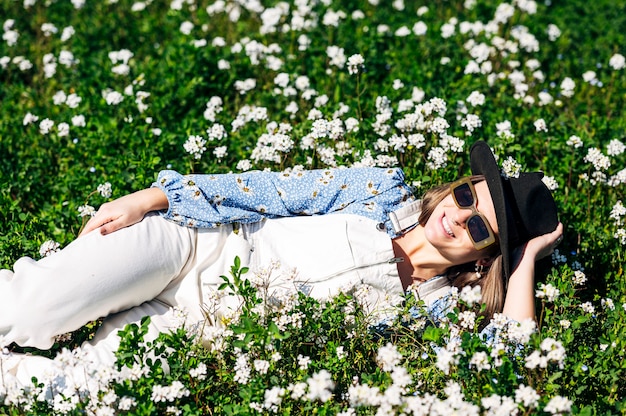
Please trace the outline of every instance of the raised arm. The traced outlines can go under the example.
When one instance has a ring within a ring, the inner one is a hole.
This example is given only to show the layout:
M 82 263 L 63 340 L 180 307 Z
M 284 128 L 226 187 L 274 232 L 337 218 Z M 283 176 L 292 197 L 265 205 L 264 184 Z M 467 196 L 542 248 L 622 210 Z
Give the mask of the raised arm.
M 563 231 L 563 226 L 560 222 L 557 227 L 553 232 L 534 238 L 527 243 L 520 263 L 513 273 L 509 281 L 503 309 L 503 314 L 512 319 L 519 321 L 527 319 L 535 319 L 534 281 L 535 267 L 536 261 L 551 254 L 560 241 Z

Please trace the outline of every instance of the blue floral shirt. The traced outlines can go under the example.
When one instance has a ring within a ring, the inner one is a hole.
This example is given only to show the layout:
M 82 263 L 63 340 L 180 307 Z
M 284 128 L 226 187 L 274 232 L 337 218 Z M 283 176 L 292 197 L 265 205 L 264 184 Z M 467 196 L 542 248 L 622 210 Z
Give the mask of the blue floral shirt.
M 184 226 L 203 228 L 210 228 L 229 223 L 253 223 L 265 218 L 342 213 L 361 215 L 384 224 L 390 237 L 396 236 L 387 214 L 414 200 L 409 186 L 405 184 L 403 170 L 396 168 L 338 168 L 318 170 L 296 170 L 289 172 L 276 172 L 258 171 L 234 174 L 209 174 L 185 175 L 169 170 L 161 171 L 153 185 L 164 191 L 169 201 L 169 210 L 163 214 L 165 218 Z

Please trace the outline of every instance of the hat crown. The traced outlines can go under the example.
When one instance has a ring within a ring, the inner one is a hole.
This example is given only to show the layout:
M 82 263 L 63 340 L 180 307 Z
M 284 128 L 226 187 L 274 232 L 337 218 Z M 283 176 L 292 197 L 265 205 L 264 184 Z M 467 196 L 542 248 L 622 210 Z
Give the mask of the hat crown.
M 530 173 L 520 173 L 519 177 L 514 178 L 502 179 L 505 196 L 506 210 L 509 234 L 509 244 L 514 247 L 524 243 L 535 237 L 554 231 L 558 223 L 556 205 L 550 192 L 541 179 L 544 175 L 538 171 Z

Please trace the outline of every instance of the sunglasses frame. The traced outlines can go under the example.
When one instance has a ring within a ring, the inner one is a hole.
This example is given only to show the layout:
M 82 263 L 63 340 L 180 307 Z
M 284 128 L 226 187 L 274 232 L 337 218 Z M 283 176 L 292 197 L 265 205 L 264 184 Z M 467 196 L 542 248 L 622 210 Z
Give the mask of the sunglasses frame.
M 474 238 L 471 234 L 469 227 L 465 227 L 469 237 L 476 249 L 479 250 L 483 249 L 495 243 L 496 241 L 496 236 L 487 218 L 480 212 L 476 208 L 477 197 L 474 185 L 469 177 L 462 178 L 450 184 L 450 191 L 453 200 L 459 209 L 468 209 L 472 211 L 470 217 L 466 220 L 466 224 L 472 217 L 479 217 L 484 223 L 489 235 L 484 239 L 476 242 Z M 471 206 L 461 206 L 457 200 L 454 190 L 463 185 L 468 185 L 472 196 L 472 202 Z

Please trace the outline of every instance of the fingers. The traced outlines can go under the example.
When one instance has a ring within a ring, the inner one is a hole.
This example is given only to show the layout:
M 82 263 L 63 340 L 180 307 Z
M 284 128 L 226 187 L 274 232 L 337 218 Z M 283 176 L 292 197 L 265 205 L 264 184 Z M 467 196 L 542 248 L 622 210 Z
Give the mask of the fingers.
M 114 232 L 120 229 L 128 226 L 132 224 L 124 221 L 122 217 L 121 217 L 114 220 L 108 222 L 100 227 L 100 233 L 103 235 L 109 234 Z
M 101 221 L 101 218 L 97 218 L 94 216 L 88 221 L 82 231 L 80 232 L 79 237 L 84 235 L 96 229 L 101 226 L 104 222 Z
M 120 216 L 112 216 L 101 213 L 99 210 L 87 223 L 84 228 L 79 235 L 79 237 L 88 233 L 95 230 L 100 227 L 101 233 L 104 226 L 120 218 Z M 114 229 L 109 232 L 115 231 Z

